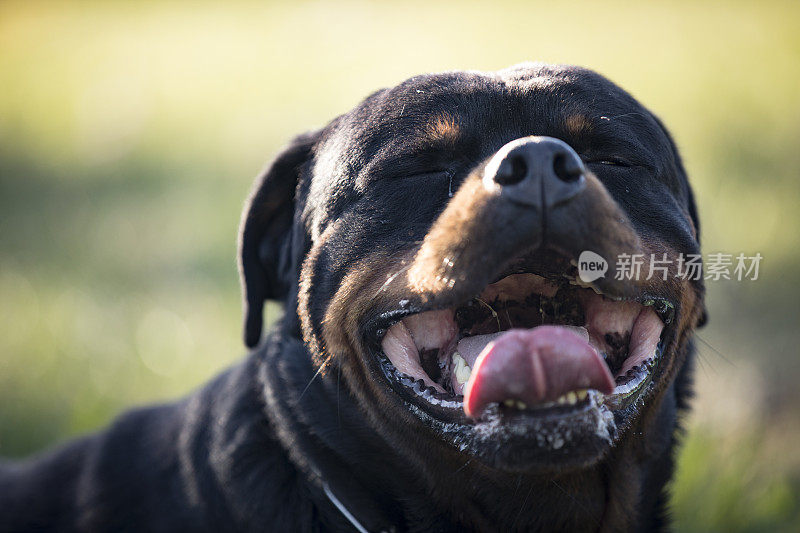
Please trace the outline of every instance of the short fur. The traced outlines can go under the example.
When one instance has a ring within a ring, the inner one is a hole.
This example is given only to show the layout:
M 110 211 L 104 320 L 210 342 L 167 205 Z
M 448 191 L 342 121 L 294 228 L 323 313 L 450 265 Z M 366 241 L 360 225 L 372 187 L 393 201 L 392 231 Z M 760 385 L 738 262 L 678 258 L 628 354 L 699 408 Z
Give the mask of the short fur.
M 295 138 L 257 180 L 244 214 L 240 239 L 240 262 L 245 298 L 245 343 L 254 349 L 244 361 L 183 401 L 126 412 L 107 429 L 25 461 L 0 466 L 0 531 L 351 531 L 353 527 L 322 490 L 326 485 L 368 531 L 653 531 L 667 526 L 665 486 L 671 477 L 680 417 L 691 393 L 691 333 L 704 317 L 702 283 L 652 280 L 636 290 L 665 296 L 677 303 L 666 364 L 646 405 L 622 426 L 611 448 L 575 467 L 509 469 L 451 445 L 391 394 L 370 365 L 364 337 L 369 322 L 406 291 L 423 302 L 446 297 L 431 281 L 443 254 L 456 251 L 466 259 L 455 265 L 484 280 L 494 272 L 479 273 L 481 253 L 520 247 L 521 233 L 483 224 L 507 212 L 467 194 L 484 162 L 506 142 L 529 135 L 547 135 L 567 141 L 588 163 L 590 188 L 579 211 L 564 212 L 548 235 L 595 242 L 609 251 L 627 243 L 647 253 L 696 253 L 699 249 L 699 224 L 694 200 L 675 145 L 660 122 L 629 95 L 598 74 L 576 67 L 527 64 L 494 73 L 458 72 L 419 76 L 374 94 L 320 130 Z M 286 312 L 262 342 L 262 306 L 267 298 L 282 301 Z M 607 153 L 622 154 L 632 163 L 624 170 L 597 163 Z M 502 460 L 515 461 L 523 451 L 510 447 Z M 411 271 L 389 284 L 392 273 Z

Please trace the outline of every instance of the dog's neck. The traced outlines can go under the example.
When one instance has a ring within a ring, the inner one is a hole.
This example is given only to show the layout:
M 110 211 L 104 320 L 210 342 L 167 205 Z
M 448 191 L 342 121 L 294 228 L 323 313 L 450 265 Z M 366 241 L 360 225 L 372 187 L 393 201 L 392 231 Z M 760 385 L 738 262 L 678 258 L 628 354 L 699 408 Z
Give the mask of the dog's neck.
M 325 487 L 354 518 L 371 532 L 387 529 L 402 519 L 402 510 L 394 505 L 389 489 L 393 487 L 392 480 L 384 480 L 385 474 L 400 467 L 395 452 L 382 447 L 382 441 L 376 440 L 374 431 L 363 422 L 360 411 L 335 369 L 324 374 L 313 368 L 310 355 L 301 341 L 291 332 L 280 327 L 270 335 L 257 355 L 259 359 L 259 385 L 263 387 L 266 414 L 276 435 L 299 474 L 299 481 L 315 500 L 322 519 L 339 528 L 351 527 L 349 521 L 326 492 Z
M 545 524 L 563 524 L 565 530 L 630 530 L 636 515 L 632 507 L 620 508 L 617 502 L 638 502 L 643 483 L 648 482 L 650 464 L 643 464 L 637 449 L 618 450 L 602 464 L 576 474 L 553 476 L 528 476 L 493 471 L 469 461 L 444 479 L 440 464 L 425 465 L 425 458 L 414 461 L 404 457 L 379 436 L 353 398 L 335 366 L 323 374 L 313 366 L 310 355 L 299 338 L 280 328 L 268 338 L 260 352 L 260 383 L 263 387 L 267 415 L 276 434 L 315 501 L 321 518 L 333 526 L 353 528 L 336 501 L 369 531 L 413 529 L 408 520 L 425 520 L 421 529 L 446 531 L 452 528 L 491 530 L 534 529 Z M 624 461 L 626 468 L 615 468 Z

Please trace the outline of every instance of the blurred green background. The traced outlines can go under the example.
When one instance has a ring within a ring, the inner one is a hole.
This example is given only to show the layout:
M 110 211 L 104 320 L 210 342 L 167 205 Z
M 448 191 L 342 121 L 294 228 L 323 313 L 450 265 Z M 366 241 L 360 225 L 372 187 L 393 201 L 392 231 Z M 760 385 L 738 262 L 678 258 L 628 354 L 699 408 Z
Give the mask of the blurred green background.
M 676 528 L 681 531 L 800 531 L 800 387 L 798 284 L 800 243 L 800 6 L 797 2 L 533 3 L 407 2 L 268 3 L 0 2 L 0 455 L 21 456 L 103 425 L 125 407 L 182 395 L 246 353 L 240 340 L 240 307 L 235 260 L 235 239 L 241 205 L 259 168 L 294 134 L 323 124 L 373 90 L 421 72 L 454 69 L 495 69 L 528 59 L 582 64 L 600 71 L 633 93 L 664 120 L 678 141 L 699 199 L 705 251 L 764 255 L 758 281 L 709 283 L 710 324 L 700 332 L 697 397 L 673 490 Z

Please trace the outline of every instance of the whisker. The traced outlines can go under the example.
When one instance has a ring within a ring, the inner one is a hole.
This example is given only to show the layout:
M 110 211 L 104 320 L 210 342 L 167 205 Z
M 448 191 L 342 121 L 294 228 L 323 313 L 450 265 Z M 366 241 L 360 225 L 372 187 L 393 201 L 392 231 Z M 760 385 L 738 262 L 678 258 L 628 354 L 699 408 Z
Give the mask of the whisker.
M 403 267 L 393 274 L 388 277 L 388 278 L 375 293 L 376 296 L 381 292 L 385 290 L 398 276 L 405 272 L 411 267 L 411 263 L 407 263 Z
M 706 377 L 708 377 L 709 373 L 706 365 L 711 365 L 705 360 L 705 356 L 699 352 L 697 353 L 698 357 L 696 359 L 701 369 Z
M 628 112 L 630 113 L 618 114 L 620 115 L 605 116 L 601 116 L 600 119 L 607 120 L 608 120 L 625 117 L 628 116 L 638 116 L 645 117 L 646 119 L 646 115 L 642 113 L 638 112 Z
M 489 309 L 492 315 L 495 319 L 497 322 L 498 332 L 502 331 L 501 330 L 501 326 L 498 313 L 490 305 L 481 299 L 477 297 L 474 299 Z
M 466 462 L 462 465 L 462 466 L 455 470 L 452 474 L 455 474 L 459 472 L 467 466 L 472 462 L 472 458 L 471 458 Z
M 298 401 L 303 398 L 304 394 L 305 394 L 313 382 L 322 372 L 326 365 L 330 362 L 330 358 L 320 364 L 319 368 L 311 378 L 299 397 L 298 396 Z
M 735 367 L 737 366 L 735 361 L 725 356 L 722 352 L 718 350 L 712 345 L 695 332 L 695 337 L 704 345 L 710 349 L 725 361 Z
M 570 498 L 575 505 L 584 511 L 585 511 L 588 516 L 591 517 L 594 522 L 599 526 L 601 521 L 590 512 L 588 512 L 588 509 L 577 500 L 575 499 L 573 495 L 568 492 L 563 488 L 553 479 L 549 480 L 563 493 Z
M 533 488 L 533 485 L 531 485 L 516 516 L 512 525 L 515 526 L 521 515 L 522 511 L 526 508 L 528 499 L 529 498 Z M 514 529 L 513 526 L 512 529 Z

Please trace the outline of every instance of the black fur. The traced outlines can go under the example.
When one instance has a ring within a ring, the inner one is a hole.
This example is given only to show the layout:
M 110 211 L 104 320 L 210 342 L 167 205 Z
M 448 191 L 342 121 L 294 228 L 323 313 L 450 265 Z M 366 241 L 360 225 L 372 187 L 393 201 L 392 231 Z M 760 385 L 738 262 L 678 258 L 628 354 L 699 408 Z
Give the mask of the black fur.
M 679 419 L 691 395 L 691 334 L 702 307 L 702 285 L 673 290 L 696 292 L 695 309 L 678 309 L 687 326 L 674 337 L 674 367 L 662 379 L 654 399 L 599 461 L 576 470 L 509 472 L 491 468 L 416 425 L 401 403 L 370 404 L 364 400 L 368 379 L 354 353 L 342 354 L 330 346 L 323 325 L 341 286 L 358 261 L 372 261 L 376 270 L 399 259 L 403 251 L 418 245 L 459 186 L 484 160 L 509 140 L 532 134 L 564 138 L 589 162 L 609 153 L 625 155 L 632 162 L 631 170 L 608 169 L 588 163 L 642 236 L 689 254 L 699 250 L 697 210 L 677 150 L 661 123 L 623 91 L 593 72 L 573 67 L 523 65 L 498 73 L 452 73 L 415 77 L 394 88 L 379 91 L 323 129 L 294 139 L 257 181 L 241 222 L 240 258 L 245 304 L 245 344 L 254 348 L 261 340 L 263 301 L 276 298 L 285 304 L 285 316 L 245 361 L 182 401 L 128 412 L 103 431 L 25 461 L 0 466 L 0 531 L 349 531 L 353 528 L 322 491 L 326 485 L 367 530 L 419 531 L 510 530 L 576 531 L 655 530 L 668 525 L 665 487 L 672 475 Z M 437 116 L 455 117 L 459 138 L 442 140 L 420 133 Z M 568 131 L 565 116 L 582 116 L 592 125 L 584 131 Z

